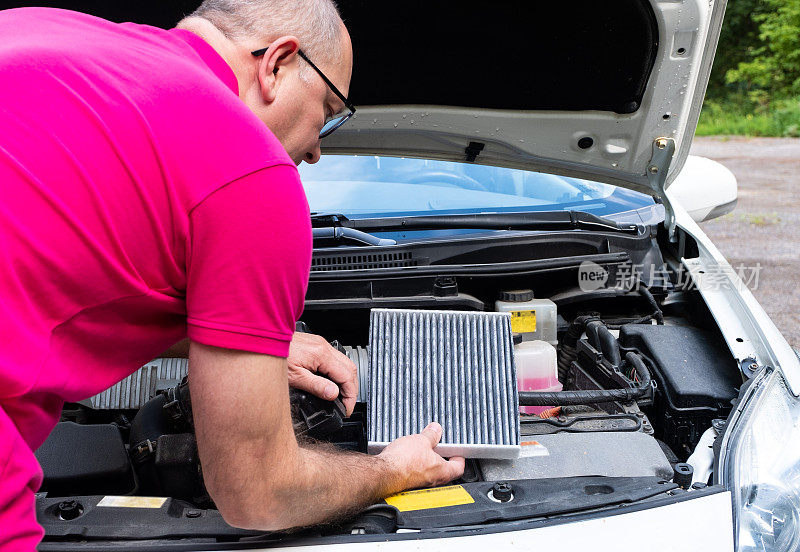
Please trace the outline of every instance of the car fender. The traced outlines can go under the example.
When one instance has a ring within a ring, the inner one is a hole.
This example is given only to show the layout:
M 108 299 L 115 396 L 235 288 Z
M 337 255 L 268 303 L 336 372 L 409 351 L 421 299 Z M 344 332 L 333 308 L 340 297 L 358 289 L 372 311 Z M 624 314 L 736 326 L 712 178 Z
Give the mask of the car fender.
M 795 396 L 800 396 L 800 361 L 792 348 L 756 299 L 748 287 L 718 249 L 684 208 L 677 204 L 673 204 L 677 227 L 696 242 L 699 253 L 696 258 L 681 257 L 681 262 L 691 276 L 719 327 L 731 352 L 738 362 L 752 371 L 767 365 L 782 368 L 789 386 Z M 713 284 L 703 285 L 709 274 L 713 275 Z M 747 268 L 761 270 L 761 266 Z

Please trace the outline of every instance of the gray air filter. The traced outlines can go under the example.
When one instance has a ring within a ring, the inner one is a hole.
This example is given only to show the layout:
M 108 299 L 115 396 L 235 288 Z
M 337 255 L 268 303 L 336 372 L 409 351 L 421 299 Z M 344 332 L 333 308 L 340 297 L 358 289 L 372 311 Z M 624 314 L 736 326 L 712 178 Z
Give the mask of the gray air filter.
M 141 407 L 160 390 L 175 387 L 188 372 L 188 360 L 179 358 L 160 358 L 152 361 L 121 381 L 87 400 L 92 408 L 100 410 L 119 409 L 135 409 Z
M 477 458 L 516 458 L 520 451 L 519 409 L 509 314 L 503 313 L 373 309 L 371 313 L 369 356 L 368 433 L 370 452 L 378 452 L 395 438 L 420 432 L 429 422 L 438 421 L 443 427 L 443 437 L 436 451 L 445 457 L 458 456 Z

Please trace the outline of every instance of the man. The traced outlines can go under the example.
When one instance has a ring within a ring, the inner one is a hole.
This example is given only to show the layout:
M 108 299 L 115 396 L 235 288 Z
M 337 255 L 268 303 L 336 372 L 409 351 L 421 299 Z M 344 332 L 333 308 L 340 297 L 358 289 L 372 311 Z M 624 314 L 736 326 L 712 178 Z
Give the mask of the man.
M 357 391 L 352 365 L 318 338 L 293 334 L 294 324 L 302 311 L 311 253 L 309 213 L 295 164 L 318 161 L 320 132 L 325 122 L 343 111 L 349 83 L 353 58 L 348 34 L 331 0 L 209 0 L 171 31 L 130 24 L 119 25 L 78 13 L 37 8 L 0 12 L 0 130 L 0 482 L 0 550 L 33 549 L 42 535 L 35 521 L 33 495 L 42 479 L 33 454 L 58 420 L 63 402 L 84 399 L 115 383 L 183 337 L 190 338 L 190 382 L 199 451 L 208 490 L 227 522 L 245 528 L 272 530 L 321 522 L 403 489 L 446 482 L 462 474 L 463 459 L 444 460 L 433 452 L 442 430 L 434 423 L 421 434 L 398 439 L 376 457 L 298 445 L 292 432 L 287 386 L 296 385 L 331 400 L 339 392 L 350 411 Z

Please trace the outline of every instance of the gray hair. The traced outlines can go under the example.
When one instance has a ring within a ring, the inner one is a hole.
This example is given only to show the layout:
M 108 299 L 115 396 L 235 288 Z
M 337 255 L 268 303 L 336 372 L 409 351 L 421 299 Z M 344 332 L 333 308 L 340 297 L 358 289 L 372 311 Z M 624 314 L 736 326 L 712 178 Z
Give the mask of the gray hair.
M 205 0 L 190 17 L 200 17 L 209 21 L 228 38 L 235 41 L 253 39 L 265 41 L 262 47 L 268 45 L 269 41 L 283 35 L 294 35 L 300 40 L 300 46 L 312 61 L 338 62 L 342 54 L 340 42 L 341 34 L 341 19 L 334 0 Z M 303 62 L 303 73 L 307 72 L 308 66 Z

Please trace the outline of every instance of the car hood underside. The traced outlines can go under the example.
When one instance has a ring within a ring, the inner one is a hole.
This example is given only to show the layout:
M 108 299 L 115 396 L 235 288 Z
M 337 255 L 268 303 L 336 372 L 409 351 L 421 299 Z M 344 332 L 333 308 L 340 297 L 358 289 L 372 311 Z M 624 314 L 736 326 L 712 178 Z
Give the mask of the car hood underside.
M 530 169 L 606 181 L 659 196 L 681 169 L 689 149 L 705 91 L 724 10 L 724 2 L 625 0 L 603 3 L 580 0 L 483 5 L 419 2 L 391 3 L 344 0 L 338 3 L 354 42 L 355 68 L 350 90 L 358 111 L 354 119 L 322 142 L 324 152 L 424 157 Z M 675 155 L 656 160 L 654 144 L 660 137 L 672 143 Z M 661 169 L 658 184 L 652 176 Z

